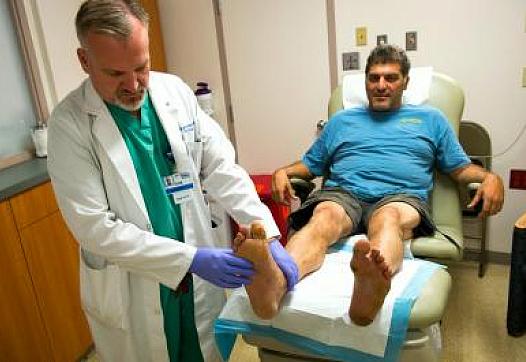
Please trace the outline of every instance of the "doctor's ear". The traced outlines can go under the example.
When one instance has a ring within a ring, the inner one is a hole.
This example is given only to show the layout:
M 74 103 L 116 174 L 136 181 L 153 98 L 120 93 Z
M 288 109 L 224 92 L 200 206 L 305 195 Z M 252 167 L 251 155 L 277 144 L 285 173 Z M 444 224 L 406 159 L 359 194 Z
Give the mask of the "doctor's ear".
M 87 53 L 86 49 L 82 48 L 78 48 L 77 51 L 77 56 L 82 68 L 83 69 L 85 73 L 89 74 L 89 66 L 88 62 Z

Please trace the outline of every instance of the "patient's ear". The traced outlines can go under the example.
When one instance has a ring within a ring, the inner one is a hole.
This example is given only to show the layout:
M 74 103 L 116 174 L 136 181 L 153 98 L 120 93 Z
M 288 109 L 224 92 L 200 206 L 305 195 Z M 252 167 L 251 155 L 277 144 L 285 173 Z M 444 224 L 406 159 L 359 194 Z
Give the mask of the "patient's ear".
M 406 90 L 408 85 L 409 79 L 410 81 L 409 75 L 407 75 L 404 80 L 404 88 L 402 89 Z

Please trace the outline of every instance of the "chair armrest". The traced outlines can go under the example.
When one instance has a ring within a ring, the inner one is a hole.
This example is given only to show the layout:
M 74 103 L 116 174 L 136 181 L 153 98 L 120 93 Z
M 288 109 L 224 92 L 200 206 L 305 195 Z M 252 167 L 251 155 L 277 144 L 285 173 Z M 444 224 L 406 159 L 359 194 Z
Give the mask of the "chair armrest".
M 465 207 L 468 205 L 464 205 L 462 212 L 462 216 L 476 217 L 482 210 L 483 205 L 483 201 L 481 199 L 474 207 L 470 208 Z M 465 186 L 467 190 L 467 195 L 469 198 L 469 202 L 475 195 L 477 191 L 481 185 L 481 183 L 475 182 L 471 183 L 470 183 Z
M 299 197 L 301 201 L 302 204 L 315 187 L 315 184 L 312 182 L 297 178 L 291 178 L 290 181 L 293 188 L 297 197 Z
M 462 260 L 463 254 L 463 237 L 462 230 L 454 227 L 442 225 L 444 226 L 438 226 L 440 231 L 455 240 L 456 244 L 461 245 L 460 249 L 440 233 L 436 231 L 433 236 L 425 237 L 420 237 L 411 241 L 411 252 L 416 256 L 423 258 L 457 260 Z
M 478 190 L 478 189 L 481 185 L 481 183 L 475 182 L 467 184 L 467 189 L 470 191 L 474 191 Z

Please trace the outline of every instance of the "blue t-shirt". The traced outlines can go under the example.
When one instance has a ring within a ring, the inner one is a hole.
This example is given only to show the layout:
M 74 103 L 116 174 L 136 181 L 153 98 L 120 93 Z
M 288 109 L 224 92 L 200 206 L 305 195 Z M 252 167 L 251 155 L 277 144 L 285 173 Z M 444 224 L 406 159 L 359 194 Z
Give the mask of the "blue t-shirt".
M 414 195 L 426 201 L 433 186 L 433 170 L 435 166 L 442 172 L 449 173 L 470 163 L 456 136 L 444 115 L 437 109 L 427 106 L 416 106 L 404 105 L 394 112 L 373 112 L 366 108 L 353 108 L 336 113 L 327 124 L 320 136 L 303 157 L 302 161 L 315 176 L 328 175 L 324 186 L 337 186 L 349 191 L 364 202 L 374 202 L 387 195 L 403 193 Z

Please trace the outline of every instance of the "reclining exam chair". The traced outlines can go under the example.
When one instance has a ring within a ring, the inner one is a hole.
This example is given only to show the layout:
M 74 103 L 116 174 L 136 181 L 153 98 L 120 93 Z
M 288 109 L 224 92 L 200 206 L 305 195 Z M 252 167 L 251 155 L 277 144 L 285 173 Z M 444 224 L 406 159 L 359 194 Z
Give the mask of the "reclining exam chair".
M 400 356 L 400 361 L 439 361 L 438 352 L 432 341 L 436 342 L 436 334 L 445 309 L 451 285 L 451 278 L 445 269 L 439 269 L 433 275 L 423 289 L 411 311 L 407 337 Z M 410 242 L 411 250 L 414 255 L 421 258 L 458 260 L 462 259 L 462 221 L 460 201 L 456 185 L 447 175 L 436 173 L 435 178 L 435 184 L 430 200 L 433 218 L 439 231 L 431 237 L 423 237 L 415 239 Z M 426 103 L 439 109 L 446 115 L 457 135 L 464 105 L 464 94 L 457 82 L 445 75 L 434 72 L 432 78 L 428 99 Z M 260 358 L 263 362 L 292 361 L 324 361 L 322 357 L 309 355 L 301 351 L 286 345 L 273 338 L 262 337 L 244 336 L 245 342 L 257 346 Z M 329 117 L 343 108 L 342 89 L 340 85 L 332 94 L 329 105 Z

